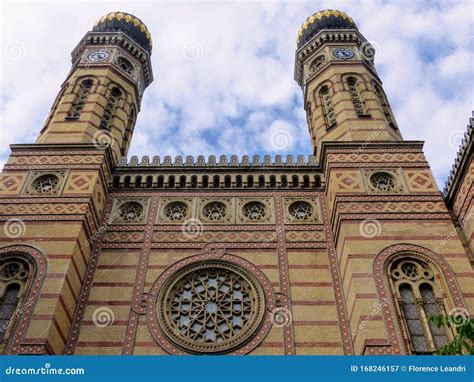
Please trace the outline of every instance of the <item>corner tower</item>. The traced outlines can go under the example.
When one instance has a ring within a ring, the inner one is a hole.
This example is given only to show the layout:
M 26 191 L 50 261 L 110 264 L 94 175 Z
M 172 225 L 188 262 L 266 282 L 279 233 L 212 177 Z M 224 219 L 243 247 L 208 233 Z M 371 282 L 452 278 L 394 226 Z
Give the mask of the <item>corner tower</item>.
M 398 141 L 402 139 L 380 80 L 374 65 L 375 50 L 359 31 L 353 19 L 343 12 L 335 10 L 326 10 L 315 13 L 305 21 L 298 32 L 295 62 L 295 79 L 302 88 L 309 129 L 315 154 L 319 157 L 322 142 L 333 141 Z
M 127 153 L 144 90 L 153 80 L 150 58 L 152 49 L 152 41 L 149 31 L 143 22 L 135 16 L 122 12 L 113 12 L 98 20 L 91 31 L 87 33 L 72 52 L 72 68 L 61 88 L 38 139 L 36 143 L 54 144 L 85 143 L 110 144 L 115 160 Z

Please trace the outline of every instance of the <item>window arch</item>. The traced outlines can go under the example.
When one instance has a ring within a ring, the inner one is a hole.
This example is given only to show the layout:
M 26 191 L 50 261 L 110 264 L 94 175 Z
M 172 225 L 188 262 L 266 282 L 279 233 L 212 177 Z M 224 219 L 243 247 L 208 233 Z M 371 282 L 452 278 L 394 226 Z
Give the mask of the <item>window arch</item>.
M 79 118 L 89 94 L 90 94 L 93 83 L 92 79 L 85 79 L 80 84 L 78 92 L 69 112 L 66 118 L 75 119 Z
M 24 302 L 27 291 L 34 273 L 32 267 L 28 261 L 21 256 L 11 255 L 0 260 L 0 349 L 3 350 L 17 321 L 23 314 L 20 310 Z
M 331 96 L 330 91 L 328 86 L 323 86 L 320 91 L 320 95 L 322 108 L 327 128 L 333 127 L 336 123 L 336 118 L 335 111 Z
M 367 114 L 365 104 L 360 93 L 358 80 L 355 77 L 351 76 L 349 77 L 348 77 L 346 81 L 347 81 L 348 88 L 355 111 L 358 116 L 362 116 Z
M 100 129 L 110 129 L 110 124 L 113 120 L 115 116 L 115 112 L 118 102 L 119 98 L 121 97 L 122 93 L 118 87 L 113 87 L 110 92 L 107 104 L 104 110 L 100 123 Z
M 437 283 L 435 276 L 435 272 L 429 264 L 416 257 L 407 255 L 408 256 L 402 256 L 392 262 L 389 267 L 389 277 L 396 297 L 398 310 L 411 353 L 416 354 L 431 354 L 445 345 L 448 341 L 448 333 L 444 327 L 437 328 L 432 322 L 428 321 L 428 316 L 432 314 L 446 314 L 445 304 L 441 290 Z

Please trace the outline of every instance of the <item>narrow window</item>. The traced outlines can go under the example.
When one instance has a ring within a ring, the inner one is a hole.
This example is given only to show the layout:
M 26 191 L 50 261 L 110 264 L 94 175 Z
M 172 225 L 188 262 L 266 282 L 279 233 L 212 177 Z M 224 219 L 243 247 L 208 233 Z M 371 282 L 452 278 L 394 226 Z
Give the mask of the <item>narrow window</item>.
M 334 107 L 330 93 L 329 89 L 326 85 L 320 90 L 320 95 L 323 112 L 324 117 L 326 122 L 326 127 L 329 128 L 335 125 L 336 123 L 336 119 Z
M 79 118 L 92 87 L 93 81 L 90 79 L 85 79 L 81 84 L 77 95 L 75 99 L 67 116 L 67 118 L 71 119 L 75 119 Z
M 115 116 L 116 106 L 117 108 L 118 101 L 121 95 L 121 91 L 115 87 L 111 90 L 109 98 L 102 117 L 100 123 L 100 129 L 110 129 L 110 124 L 113 120 Z
M 358 82 L 356 78 L 350 76 L 347 80 L 348 87 L 351 98 L 355 111 L 358 116 L 366 115 L 366 113 L 365 106 L 360 94 L 358 86 Z

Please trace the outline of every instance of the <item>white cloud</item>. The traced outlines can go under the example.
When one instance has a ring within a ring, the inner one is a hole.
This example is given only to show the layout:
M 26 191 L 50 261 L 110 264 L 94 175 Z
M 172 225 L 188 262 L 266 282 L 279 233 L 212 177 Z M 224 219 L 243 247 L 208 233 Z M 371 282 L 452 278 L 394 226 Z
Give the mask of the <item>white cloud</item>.
M 293 66 L 296 33 L 302 22 L 315 10 L 335 7 L 349 13 L 355 20 L 363 34 L 379 48 L 376 65 L 405 139 L 426 140 L 425 151 L 440 184 L 453 162 L 456 149 L 448 146 L 446 142 L 452 130 L 464 129 L 472 108 L 472 56 L 473 46 L 471 10 L 473 5 L 469 2 L 383 1 L 311 2 L 267 2 L 249 2 L 189 2 L 171 3 L 167 2 L 39 3 L 8 2 L 2 4 L 2 36 L 0 162 L 8 156 L 10 143 L 33 142 L 70 67 L 69 53 L 98 18 L 111 11 L 120 10 L 132 12 L 144 21 L 152 33 L 154 44 L 152 59 L 156 81 L 146 90 L 129 155 L 163 155 L 277 154 L 311 154 L 310 140 L 303 110 L 301 90 L 293 80 Z M 271 143 L 276 130 L 291 135 L 291 143 L 278 150 Z M 20 56 L 13 60 L 7 48 L 20 46 Z

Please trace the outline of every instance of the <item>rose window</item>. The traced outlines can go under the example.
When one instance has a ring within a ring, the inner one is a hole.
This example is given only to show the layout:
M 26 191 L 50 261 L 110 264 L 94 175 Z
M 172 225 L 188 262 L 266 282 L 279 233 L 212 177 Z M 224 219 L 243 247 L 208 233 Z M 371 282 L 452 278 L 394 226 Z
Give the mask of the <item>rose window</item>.
M 188 207 L 185 203 L 181 202 L 173 202 L 168 205 L 165 209 L 165 215 L 169 220 L 173 221 L 177 221 L 184 220 L 187 215 L 188 211 Z
M 264 316 L 264 297 L 262 288 L 254 276 L 246 270 L 225 261 L 208 261 L 186 267 L 168 280 L 158 296 L 158 315 L 160 324 L 171 341 L 180 348 L 193 353 L 226 353 L 246 342 L 259 328 Z
M 225 204 L 221 202 L 212 202 L 207 204 L 206 204 L 203 209 L 203 216 L 208 220 L 213 221 L 217 221 L 221 220 L 225 218 L 227 214 L 227 209 Z
M 389 173 L 381 172 L 376 172 L 370 177 L 370 181 L 373 187 L 377 190 L 386 192 L 391 191 L 395 188 L 396 184 L 395 178 L 390 174 Z
M 50 174 L 45 175 L 41 176 L 34 181 L 33 185 L 33 189 L 35 193 L 40 194 L 46 194 L 54 192 L 58 187 L 59 185 L 59 179 L 56 175 Z
M 409 278 L 416 278 L 418 275 L 418 269 L 416 264 L 410 262 L 406 262 L 401 265 L 401 270 L 403 273 L 403 274 Z
M 124 221 L 129 221 L 129 222 L 137 220 L 142 216 L 143 212 L 143 207 L 140 203 L 136 202 L 127 202 L 121 206 L 119 210 L 119 214 L 120 218 Z
M 313 214 L 313 210 L 312 206 L 308 203 L 304 201 L 296 201 L 298 202 L 293 202 L 289 207 L 289 213 L 294 220 L 307 220 L 311 218 Z
M 256 201 L 254 202 L 250 202 L 244 205 L 243 208 L 243 213 L 246 218 L 252 221 L 256 221 L 265 219 L 266 213 L 266 208 L 264 204 L 260 202 Z
M 27 277 L 29 273 L 28 271 L 28 267 L 23 261 L 11 260 L 0 265 L 0 280 L 9 281 L 7 280 L 18 279 L 22 280 Z

